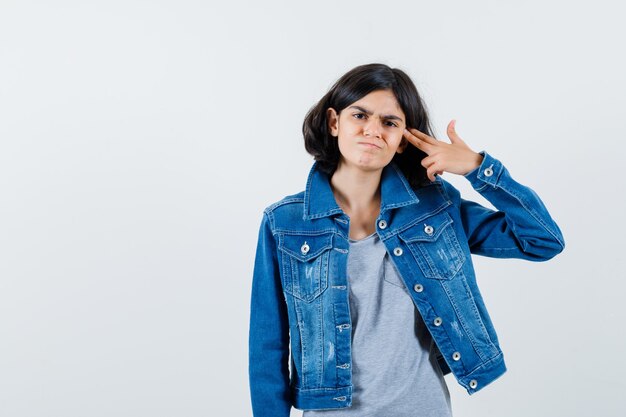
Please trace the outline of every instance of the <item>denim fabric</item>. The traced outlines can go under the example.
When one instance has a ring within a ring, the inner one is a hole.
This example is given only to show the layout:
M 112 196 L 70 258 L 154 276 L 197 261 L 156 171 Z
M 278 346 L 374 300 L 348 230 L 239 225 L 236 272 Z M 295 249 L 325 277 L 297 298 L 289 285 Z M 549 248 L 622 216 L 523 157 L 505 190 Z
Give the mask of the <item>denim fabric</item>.
M 416 309 L 409 289 L 405 287 L 384 245 L 375 232 L 368 237 L 357 241 L 350 240 L 347 273 L 352 336 L 351 340 L 352 406 L 325 410 L 305 410 L 301 417 L 452 417 L 450 394 L 435 354 L 434 343 L 426 326 Z
M 497 211 L 462 198 L 458 190 L 440 177 L 430 184 L 413 189 L 394 162 L 384 167 L 381 178 L 381 210 L 376 222 L 376 232 L 384 244 L 435 342 L 438 362 L 444 374 L 452 373 L 457 381 L 470 395 L 480 390 L 507 371 L 495 330 L 477 285 L 471 254 L 500 258 L 518 258 L 533 261 L 546 261 L 564 250 L 564 239 L 561 231 L 536 193 L 513 179 L 504 165 L 485 151 L 480 151 L 484 157 L 480 166 L 465 175 L 472 187 L 493 204 Z M 259 232 L 252 282 L 249 339 L 249 380 L 254 417 L 288 417 L 292 406 L 299 409 L 324 409 L 348 407 L 352 404 L 351 327 L 346 271 L 349 242 L 349 218 L 336 203 L 327 175 L 320 171 L 315 162 L 310 170 L 305 191 L 285 197 L 264 210 Z

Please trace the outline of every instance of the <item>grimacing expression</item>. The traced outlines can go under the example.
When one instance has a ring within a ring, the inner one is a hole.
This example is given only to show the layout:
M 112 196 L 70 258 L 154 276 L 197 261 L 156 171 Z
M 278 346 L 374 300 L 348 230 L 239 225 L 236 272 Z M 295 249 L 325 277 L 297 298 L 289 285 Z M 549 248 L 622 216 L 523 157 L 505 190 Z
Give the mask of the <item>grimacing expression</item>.
M 405 126 L 405 115 L 391 90 L 375 90 L 342 110 L 339 115 L 331 106 L 327 110 L 327 118 L 331 135 L 338 138 L 338 144 L 341 155 L 339 163 L 353 165 L 365 170 L 376 170 L 381 169 L 391 161 L 396 152 L 401 154 L 409 142 L 402 136 Z

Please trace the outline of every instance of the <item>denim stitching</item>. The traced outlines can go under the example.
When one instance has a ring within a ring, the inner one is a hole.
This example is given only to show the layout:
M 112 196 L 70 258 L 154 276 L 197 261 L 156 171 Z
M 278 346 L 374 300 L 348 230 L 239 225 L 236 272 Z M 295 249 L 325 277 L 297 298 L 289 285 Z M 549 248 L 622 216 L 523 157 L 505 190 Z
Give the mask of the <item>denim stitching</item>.
M 513 190 L 509 190 L 505 183 L 503 188 L 503 184 L 499 183 L 498 185 L 494 184 L 494 188 L 498 188 L 504 191 L 511 196 L 517 200 L 520 204 L 548 233 L 550 233 L 559 244 L 564 247 L 564 245 L 554 232 L 544 223 L 542 218 L 536 211 L 531 208 L 521 195 L 516 194 Z M 503 168 L 500 172 L 504 172 Z
M 411 252 L 422 269 L 422 271 L 427 278 L 442 279 L 451 279 L 459 271 L 466 260 L 465 255 L 451 226 L 455 222 L 450 218 L 443 223 L 440 227 L 440 231 L 437 237 L 431 241 L 426 242 L 418 241 L 405 242 Z M 432 259 L 432 251 L 442 249 L 449 253 L 452 258 L 446 265 L 440 265 Z
M 474 313 L 475 317 L 481 328 L 483 335 L 488 342 L 489 344 L 491 348 L 494 344 L 486 328 L 478 310 L 475 298 L 471 291 L 471 290 L 467 282 L 467 279 L 463 276 L 462 282 L 468 295 L 471 300 L 471 307 Z
M 302 386 L 305 387 L 307 386 L 307 378 L 308 370 L 306 365 L 307 361 L 305 360 L 306 356 L 307 349 L 303 332 L 302 328 L 304 323 L 302 318 L 302 314 L 298 300 L 294 300 L 294 308 L 296 312 L 296 318 L 299 324 L 299 331 L 301 351 L 300 359 L 301 361 L 301 370 Z
M 468 337 L 474 350 L 479 357 L 481 362 L 485 360 L 485 355 L 481 348 L 479 350 L 478 342 L 471 331 L 471 327 L 468 323 L 465 317 L 461 312 L 457 302 L 455 302 L 454 295 L 449 287 L 450 283 L 443 281 L 442 285 L 452 304 L 458 319 L 465 333 Z M 491 343 L 491 341 L 475 304 L 474 298 L 472 295 L 470 305 L 483 333 L 487 340 Z M 465 277 L 459 277 L 459 279 L 465 280 Z
M 470 341 L 472 347 L 479 357 L 481 362 L 484 358 L 484 356 L 477 347 L 477 343 L 474 337 L 472 332 L 469 327 L 466 320 L 459 307 L 449 287 L 450 283 L 447 281 L 440 281 L 443 288 L 452 306 L 456 315 L 457 320 L 460 322 L 465 334 Z M 463 364 L 464 369 L 466 369 L 464 362 Z
M 324 367 L 324 339 L 323 324 L 323 310 L 322 299 L 321 297 L 316 301 L 317 307 L 317 313 L 320 318 L 317 322 L 318 322 L 318 331 L 321 336 L 319 339 L 319 346 L 318 346 L 320 354 L 317 357 L 318 366 L 319 374 L 319 378 L 317 382 L 318 387 L 323 385 Z
M 328 234 L 335 233 L 337 229 L 331 228 L 319 229 L 311 231 L 294 229 L 276 228 L 276 232 L 290 235 L 313 236 L 323 235 Z
M 307 191 L 310 191 L 310 188 L 314 174 L 315 171 L 317 167 L 317 161 L 315 161 L 309 173 L 306 184 L 305 193 L 305 197 L 303 211 L 303 219 L 306 219 L 307 215 L 308 212 L 309 214 L 310 204 L 310 192 L 307 193 Z
M 450 201 L 443 201 L 442 205 L 419 217 L 413 221 L 404 225 L 400 228 L 396 229 L 397 230 L 387 232 L 388 234 L 385 240 L 402 233 L 408 229 L 420 223 L 425 219 L 440 213 L 442 211 L 453 203 Z M 401 236 L 399 237 L 404 241 Z
M 294 197 L 290 198 L 286 198 L 271 204 L 264 209 L 265 211 L 272 212 L 277 208 L 283 205 L 289 204 L 292 203 L 299 203 L 304 201 L 303 198 L 299 197 Z

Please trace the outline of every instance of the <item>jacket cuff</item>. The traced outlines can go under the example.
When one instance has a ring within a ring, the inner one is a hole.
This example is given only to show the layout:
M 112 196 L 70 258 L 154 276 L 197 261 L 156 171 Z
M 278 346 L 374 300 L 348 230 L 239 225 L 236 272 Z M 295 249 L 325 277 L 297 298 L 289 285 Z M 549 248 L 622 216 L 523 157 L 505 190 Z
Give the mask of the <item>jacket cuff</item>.
M 478 167 L 464 175 L 465 178 L 469 180 L 473 188 L 478 191 L 489 185 L 496 187 L 498 180 L 503 169 L 503 164 L 498 160 L 483 150 L 477 152 L 483 156 L 483 160 L 479 167 Z

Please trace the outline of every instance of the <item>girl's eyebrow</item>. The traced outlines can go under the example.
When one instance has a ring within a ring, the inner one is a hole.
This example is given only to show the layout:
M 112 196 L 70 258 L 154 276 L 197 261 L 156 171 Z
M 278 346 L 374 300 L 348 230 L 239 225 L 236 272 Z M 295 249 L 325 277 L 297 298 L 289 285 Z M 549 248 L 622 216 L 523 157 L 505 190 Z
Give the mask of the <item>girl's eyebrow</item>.
M 347 108 L 354 108 L 365 113 L 369 115 L 370 115 L 374 114 L 372 112 L 360 106 L 354 105 Z M 390 114 L 392 115 L 382 115 L 382 118 L 387 119 L 393 119 L 398 120 L 404 123 L 403 119 L 398 116 L 394 115 Z

